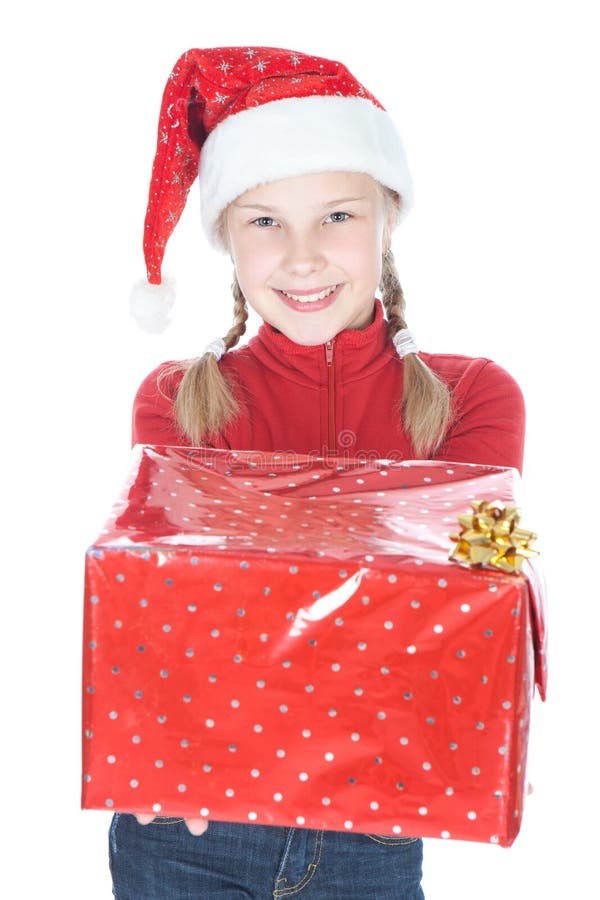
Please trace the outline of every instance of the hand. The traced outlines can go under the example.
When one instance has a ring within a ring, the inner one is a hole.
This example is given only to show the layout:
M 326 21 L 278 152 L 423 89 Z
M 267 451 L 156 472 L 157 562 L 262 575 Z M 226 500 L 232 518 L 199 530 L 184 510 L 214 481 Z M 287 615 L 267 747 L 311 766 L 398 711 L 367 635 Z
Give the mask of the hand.
M 187 827 L 191 834 L 198 836 L 204 834 L 208 827 L 209 821 L 204 818 L 184 818 Z M 150 814 L 136 814 L 135 817 L 140 825 L 146 825 L 153 821 L 157 816 Z

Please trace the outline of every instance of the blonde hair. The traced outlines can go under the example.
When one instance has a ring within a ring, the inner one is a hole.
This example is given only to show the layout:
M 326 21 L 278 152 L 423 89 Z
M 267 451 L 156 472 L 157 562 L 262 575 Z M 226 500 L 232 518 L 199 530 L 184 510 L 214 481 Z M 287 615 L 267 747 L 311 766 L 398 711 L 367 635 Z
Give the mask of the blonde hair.
M 220 431 L 240 414 L 240 407 L 231 383 L 221 371 L 213 353 L 206 353 L 201 357 L 183 362 L 184 373 L 175 401 L 175 410 L 178 424 L 194 445 L 210 440 L 210 436 Z M 397 412 L 419 458 L 431 457 L 443 441 L 451 419 L 451 400 L 448 388 L 414 352 L 404 357 L 404 377 L 403 396 L 399 399 Z M 388 335 L 392 338 L 400 330 L 405 328 L 405 300 L 391 251 L 384 254 L 380 289 L 387 320 Z M 245 332 L 249 310 L 235 274 L 232 289 L 234 300 L 234 322 L 224 339 L 226 350 L 232 349 Z M 401 201 L 397 193 L 382 187 L 387 221 L 386 241 L 399 217 Z M 220 222 L 220 233 L 224 236 L 224 213 Z
M 443 441 L 451 419 L 451 400 L 448 388 L 419 357 L 416 353 L 409 353 L 404 358 L 403 395 L 399 404 L 402 423 L 419 458 L 426 458 L 432 456 Z M 398 277 L 391 250 L 384 257 L 380 289 L 387 320 L 388 335 L 392 338 L 399 331 L 407 327 L 404 316 L 405 310 L 405 299 Z
M 175 411 L 178 424 L 194 445 L 200 445 L 238 416 L 240 409 L 229 380 L 220 371 L 217 360 L 213 353 L 209 352 L 195 359 L 182 362 L 184 372 L 175 401 Z M 245 332 L 248 315 L 247 303 L 235 276 L 232 286 L 234 301 L 234 322 L 224 338 L 226 351 L 232 349 L 238 342 Z

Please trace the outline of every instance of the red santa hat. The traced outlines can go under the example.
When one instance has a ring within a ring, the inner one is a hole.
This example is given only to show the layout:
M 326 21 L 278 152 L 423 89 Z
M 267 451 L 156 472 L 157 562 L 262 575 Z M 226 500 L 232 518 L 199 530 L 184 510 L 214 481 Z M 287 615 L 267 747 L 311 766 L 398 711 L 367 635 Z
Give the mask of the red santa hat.
M 163 96 L 144 232 L 144 251 L 148 281 L 132 295 L 132 314 L 148 331 L 162 331 L 167 322 L 174 298 L 172 285 L 162 279 L 161 268 L 166 245 L 181 215 L 192 183 L 199 177 L 202 224 L 209 239 L 216 248 L 224 249 L 218 233 L 219 216 L 232 200 L 259 184 L 298 175 L 327 171 L 352 171 L 365 173 L 401 195 L 405 211 L 412 204 L 412 186 L 402 142 L 392 120 L 377 99 L 364 88 L 341 63 L 288 50 L 262 47 L 191 49 L 182 55 L 171 72 Z

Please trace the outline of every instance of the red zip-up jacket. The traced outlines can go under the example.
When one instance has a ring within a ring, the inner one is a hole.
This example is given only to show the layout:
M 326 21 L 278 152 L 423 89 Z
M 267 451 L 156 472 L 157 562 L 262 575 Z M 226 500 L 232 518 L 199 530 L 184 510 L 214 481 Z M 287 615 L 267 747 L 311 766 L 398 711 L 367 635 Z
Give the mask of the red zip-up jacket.
M 248 344 L 225 354 L 219 363 L 222 372 L 229 377 L 243 412 L 210 442 L 210 446 L 225 449 L 276 451 L 322 456 L 332 455 L 373 459 L 405 460 L 418 458 L 400 422 L 399 408 L 403 387 L 403 363 L 388 336 L 381 303 L 376 301 L 374 322 L 363 330 L 344 330 L 325 345 L 307 346 L 296 344 L 265 322 Z M 518 386 L 508 373 L 489 359 L 420 352 L 419 357 L 447 384 L 452 394 L 454 417 L 446 438 L 433 458 L 453 461 L 522 468 L 525 415 L 523 397 Z M 133 415 L 133 443 L 190 446 L 189 438 L 178 428 L 173 411 L 173 402 L 182 372 L 166 374 L 173 363 L 164 363 L 147 376 L 136 394 Z

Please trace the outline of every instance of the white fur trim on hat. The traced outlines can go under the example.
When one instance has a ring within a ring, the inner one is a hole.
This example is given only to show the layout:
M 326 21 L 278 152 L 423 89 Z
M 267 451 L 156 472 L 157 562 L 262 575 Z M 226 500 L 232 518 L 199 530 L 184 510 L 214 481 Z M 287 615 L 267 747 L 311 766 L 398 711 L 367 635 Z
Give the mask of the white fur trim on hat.
M 209 240 L 218 249 L 222 249 L 215 227 L 222 211 L 238 196 L 260 184 L 298 175 L 327 171 L 351 171 L 365 173 L 402 195 L 403 211 L 412 205 L 412 184 L 401 139 L 389 114 L 365 98 L 336 96 L 295 97 L 272 101 L 228 117 L 211 132 L 202 148 L 199 170 L 202 221 Z

